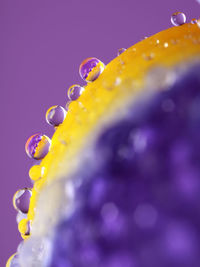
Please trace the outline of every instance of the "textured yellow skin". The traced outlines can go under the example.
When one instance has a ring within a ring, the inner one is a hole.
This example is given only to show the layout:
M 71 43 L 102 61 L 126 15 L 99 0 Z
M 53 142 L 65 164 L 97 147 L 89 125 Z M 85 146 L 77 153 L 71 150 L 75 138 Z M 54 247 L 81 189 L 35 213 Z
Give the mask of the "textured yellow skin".
M 53 136 L 50 150 L 47 156 L 42 160 L 41 165 L 45 170 L 42 178 L 35 182 L 32 192 L 28 217 L 31 222 L 34 218 L 34 214 L 40 192 L 44 187 L 56 179 L 58 179 L 64 175 L 66 176 L 75 169 L 78 164 L 72 164 L 73 159 L 79 159 L 78 155 L 83 151 L 85 144 L 88 144 L 94 130 L 99 125 L 101 125 L 102 118 L 111 118 L 111 113 L 116 115 L 117 110 L 120 106 L 125 105 L 128 99 L 134 99 L 138 93 L 142 90 L 144 82 L 144 78 L 149 68 L 155 65 L 161 65 L 169 67 L 193 58 L 200 57 L 200 29 L 197 25 L 185 24 L 185 25 L 170 28 L 144 40 L 127 49 L 124 53 L 112 60 L 105 68 L 105 69 L 98 79 L 86 86 L 84 91 L 78 100 L 71 103 L 69 107 L 69 111 L 63 124 L 59 126 Z

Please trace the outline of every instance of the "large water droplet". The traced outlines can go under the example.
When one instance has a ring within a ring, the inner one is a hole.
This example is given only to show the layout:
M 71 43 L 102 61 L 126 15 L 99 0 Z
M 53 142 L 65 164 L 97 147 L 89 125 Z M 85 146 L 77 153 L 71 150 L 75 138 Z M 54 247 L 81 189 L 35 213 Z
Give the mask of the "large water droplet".
M 51 125 L 56 126 L 60 125 L 64 120 L 66 116 L 67 112 L 66 111 L 62 106 L 56 105 L 57 106 L 53 106 L 48 109 L 46 113 L 46 119 L 47 123 Z
M 105 67 L 105 65 L 99 59 L 95 58 L 86 58 L 81 64 L 79 68 L 79 73 L 82 79 L 88 82 L 92 82 L 92 81 L 96 80 L 103 71 Z
M 186 21 L 186 17 L 184 13 L 180 12 L 176 12 L 172 14 L 171 19 L 171 23 L 175 26 L 179 26 L 185 23 Z
M 72 85 L 68 90 L 68 98 L 72 101 L 74 101 L 78 99 L 84 90 L 84 87 L 79 86 L 81 85 L 74 84 L 76 85 Z
M 24 213 L 28 213 L 30 200 L 32 193 L 31 189 L 25 188 L 23 189 L 21 189 L 16 192 L 13 198 L 13 205 L 16 210 L 21 212 Z
M 29 157 L 32 158 L 39 160 L 45 157 L 50 149 L 51 141 L 46 135 L 40 134 L 33 134 L 27 141 L 25 147 L 26 152 Z

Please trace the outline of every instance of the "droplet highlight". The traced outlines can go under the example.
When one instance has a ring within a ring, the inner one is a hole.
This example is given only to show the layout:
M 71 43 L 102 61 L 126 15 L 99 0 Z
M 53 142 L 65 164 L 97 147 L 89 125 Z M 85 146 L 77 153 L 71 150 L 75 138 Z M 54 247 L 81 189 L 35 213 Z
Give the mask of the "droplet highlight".
M 120 55 L 127 50 L 124 48 L 120 48 L 118 51 L 117 55 L 119 56 Z
M 81 87 L 80 85 L 74 84 L 76 85 L 73 85 L 69 88 L 67 93 L 68 97 L 71 101 L 74 101 L 78 99 L 84 90 L 84 87 Z

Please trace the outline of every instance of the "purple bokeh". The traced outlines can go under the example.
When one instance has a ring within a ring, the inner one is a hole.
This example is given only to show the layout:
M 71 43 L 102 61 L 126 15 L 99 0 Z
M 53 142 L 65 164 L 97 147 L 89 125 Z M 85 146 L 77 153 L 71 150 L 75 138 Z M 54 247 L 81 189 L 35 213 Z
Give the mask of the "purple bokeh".
M 51 105 L 66 105 L 67 90 L 73 83 L 83 84 L 78 72 L 79 65 L 86 57 L 97 57 L 106 64 L 113 58 L 117 56 L 118 49 L 122 47 L 128 47 L 144 38 L 171 26 L 170 17 L 173 12 L 180 11 L 185 13 L 188 21 L 194 17 L 199 17 L 200 5 L 194 0 L 161 1 L 157 0 L 150 1 L 142 0 L 107 0 L 97 1 L 87 0 L 83 1 L 71 0 L 48 1 L 0 0 L 0 6 L 0 86 L 1 114 L 5 115 L 1 123 L 1 179 L 0 206 L 1 210 L 0 235 L 1 239 L 0 250 L 0 266 L 4 266 L 8 257 L 16 251 L 17 245 L 21 239 L 18 232 L 15 218 L 17 213 L 12 206 L 12 196 L 18 188 L 29 187 L 31 183 L 28 177 L 28 170 L 34 161 L 28 158 L 24 150 L 25 143 L 28 137 L 36 132 L 43 132 L 49 136 L 53 135 L 53 129 L 45 121 L 45 112 Z

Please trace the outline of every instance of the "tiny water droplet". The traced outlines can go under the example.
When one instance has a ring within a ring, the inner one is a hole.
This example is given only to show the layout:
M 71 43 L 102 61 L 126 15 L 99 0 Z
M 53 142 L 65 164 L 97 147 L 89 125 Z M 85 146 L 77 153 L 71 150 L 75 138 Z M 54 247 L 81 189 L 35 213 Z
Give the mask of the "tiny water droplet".
M 120 85 L 121 81 L 121 78 L 119 77 L 117 77 L 115 81 L 115 86 L 116 86 Z
M 91 82 L 97 79 L 99 76 L 103 71 L 105 67 L 104 63 L 99 60 L 99 59 L 90 57 L 84 60 L 81 64 L 79 68 L 79 73 L 81 77 L 84 81 Z
M 68 98 L 72 101 L 74 101 L 78 99 L 84 90 L 84 87 L 79 86 L 81 85 L 74 84 L 76 85 L 72 85 L 68 90 Z
M 169 46 L 167 42 L 165 42 L 164 45 L 165 49 L 166 48 Z
M 67 112 L 66 111 L 62 106 L 56 105 L 51 107 L 47 110 L 46 115 L 46 119 L 47 123 L 51 125 L 56 126 L 60 125 L 64 120 L 66 116 Z
M 13 200 L 13 205 L 16 210 L 26 214 L 27 212 L 28 214 L 30 200 L 32 193 L 31 189 L 25 188 L 23 189 L 21 189 L 17 191 L 14 195 Z
M 198 19 L 197 21 L 197 25 L 200 29 L 200 19 Z
M 125 51 L 127 50 L 124 48 L 120 48 L 118 51 L 117 55 L 119 56 L 121 54 Z
M 155 56 L 154 53 L 151 53 L 147 54 L 143 54 L 143 58 L 148 61 L 148 60 L 152 60 Z
M 180 12 L 176 12 L 172 14 L 171 19 L 171 23 L 175 26 L 179 26 L 185 24 L 186 20 L 186 17 L 184 13 Z
M 25 146 L 25 150 L 27 154 L 30 158 L 33 158 L 39 160 L 45 157 L 50 149 L 51 141 L 46 135 L 40 134 L 34 134 L 28 139 Z
M 197 19 L 193 18 L 191 21 L 191 24 L 197 24 Z

